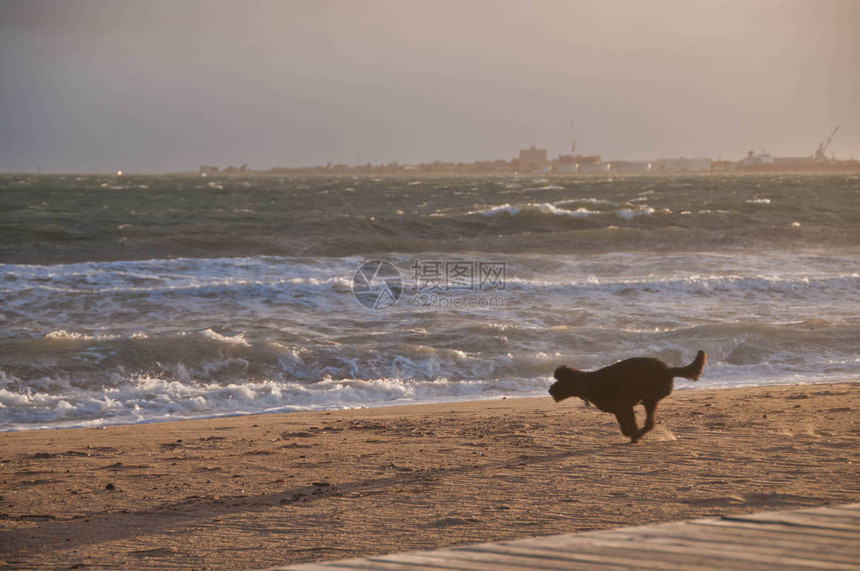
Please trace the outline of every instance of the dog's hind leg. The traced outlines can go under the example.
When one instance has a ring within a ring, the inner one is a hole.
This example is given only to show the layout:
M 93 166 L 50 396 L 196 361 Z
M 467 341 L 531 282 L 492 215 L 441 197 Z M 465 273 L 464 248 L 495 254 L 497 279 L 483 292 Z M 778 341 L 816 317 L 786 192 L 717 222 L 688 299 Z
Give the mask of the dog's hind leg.
M 658 401 L 649 401 L 651 400 L 643 402 L 646 412 L 646 419 L 642 429 L 638 433 L 638 437 L 640 438 L 653 429 L 655 425 L 655 414 Z
M 616 418 L 619 424 L 622 434 L 627 437 L 632 437 L 634 433 L 631 433 L 630 428 L 628 424 L 628 420 L 624 413 L 616 413 Z

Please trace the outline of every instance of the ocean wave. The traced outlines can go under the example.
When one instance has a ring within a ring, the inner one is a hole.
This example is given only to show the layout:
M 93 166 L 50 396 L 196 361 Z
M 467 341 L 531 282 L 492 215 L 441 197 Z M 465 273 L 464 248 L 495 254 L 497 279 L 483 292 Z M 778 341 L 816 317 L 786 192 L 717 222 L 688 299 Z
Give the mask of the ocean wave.
M 711 292 L 764 293 L 800 293 L 812 291 L 822 295 L 832 295 L 836 292 L 854 293 L 860 290 L 860 272 L 833 276 L 772 276 L 706 275 L 676 276 L 653 279 L 636 278 L 630 279 L 599 278 L 595 276 L 572 280 L 548 280 L 543 277 L 525 278 L 514 276 L 508 277 L 506 285 L 510 288 L 531 289 L 537 291 L 549 292 L 586 293 L 590 291 L 613 294 L 634 293 L 674 293 L 699 294 Z
M 516 252 L 545 253 L 566 242 L 572 226 L 584 231 L 577 251 L 595 253 L 641 245 L 667 252 L 710 248 L 848 248 L 857 243 L 856 181 L 850 176 L 713 176 L 709 177 L 665 176 L 643 177 L 553 177 L 537 183 L 529 176 L 462 177 L 455 180 L 422 178 L 421 185 L 408 186 L 410 179 L 355 178 L 309 180 L 304 178 L 274 177 L 253 180 L 212 178 L 194 180 L 168 176 L 123 178 L 124 200 L 104 202 L 106 188 L 117 184 L 116 177 L 0 177 L 0 186 L 7 187 L 9 213 L 3 259 L 28 263 L 157 258 L 220 258 L 268 253 L 284 257 L 374 255 L 391 248 L 459 252 L 464 242 L 480 232 L 478 221 L 486 222 L 486 216 L 519 217 L 518 224 L 499 223 L 475 241 L 477 247 Z M 590 232 L 611 220 L 635 227 L 639 233 Z M 332 198 L 333 191 L 360 198 L 359 212 Z M 551 220 L 540 227 L 541 239 L 536 241 L 531 226 Z
M 527 191 L 535 191 L 558 190 L 564 190 L 564 187 L 552 184 L 547 184 L 537 187 L 528 187 L 523 190 Z
M 144 375 L 132 377 L 120 386 L 100 392 L 89 391 L 75 386 L 64 379 L 51 379 L 50 384 L 57 388 L 54 394 L 9 389 L 10 377 L 0 370 L 0 430 L 15 430 L 45 427 L 98 426 L 247 414 L 325 409 L 333 409 L 498 397 L 504 395 L 542 395 L 548 382 L 543 378 L 527 379 L 449 381 L 444 378 L 425 380 L 393 378 L 363 379 L 348 379 L 324 378 L 314 383 L 268 380 L 223 384 L 187 382 Z
M 631 208 L 624 208 L 616 210 L 615 212 L 618 217 L 627 221 L 631 220 L 637 216 L 649 216 L 655 213 L 655 209 L 647 206 L 641 206 L 643 207 Z
M 0 431 L 66 427 L 100 426 L 248 414 L 346 408 L 506 397 L 544 396 L 554 367 L 563 362 L 587 369 L 593 369 L 631 355 L 631 349 L 622 346 L 611 352 L 601 350 L 585 353 L 579 351 L 537 352 L 498 377 L 449 378 L 443 374 L 430 378 L 420 378 L 387 376 L 362 378 L 326 375 L 312 380 L 265 378 L 219 382 L 182 375 L 127 374 L 110 386 L 97 389 L 81 385 L 80 379 L 59 375 L 24 381 L 0 370 Z M 706 376 L 696 385 L 679 382 L 678 389 L 832 381 L 855 378 L 860 370 L 860 360 L 852 353 L 840 352 L 799 358 L 798 351 L 813 338 L 794 340 L 793 346 L 784 343 L 791 333 L 766 329 L 758 331 L 723 331 L 704 326 L 683 331 L 663 332 L 663 341 L 640 347 L 638 353 L 657 356 L 673 364 L 684 362 L 690 358 L 679 343 L 681 339 L 707 351 L 710 355 Z M 521 367 L 529 372 L 525 375 L 513 374 Z
M 223 335 L 216 332 L 208 328 L 202 331 L 202 335 L 208 339 L 228 344 L 249 347 L 250 345 L 245 338 L 244 333 L 239 333 L 233 336 Z
M 610 210 L 594 210 L 580 206 L 574 210 L 561 207 L 584 202 L 576 200 L 566 200 L 552 203 L 539 203 L 513 204 L 507 203 L 478 210 L 468 211 L 466 215 L 479 215 L 487 217 L 493 217 L 501 214 L 505 214 L 511 217 L 532 213 L 581 218 L 603 215 L 613 215 L 625 221 L 629 221 L 638 216 L 649 216 L 655 213 L 655 209 L 648 206 L 643 206 L 619 208 L 614 208 Z M 590 204 L 607 204 L 595 200 Z
M 516 216 L 524 212 L 536 212 L 546 214 L 569 216 L 578 218 L 598 214 L 599 212 L 581 208 L 575 210 L 571 210 L 560 208 L 554 203 L 532 203 L 520 205 L 512 205 L 507 203 L 502 205 L 496 206 L 481 210 L 468 212 L 468 215 L 478 214 L 489 217 L 504 213 L 510 216 Z
M 256 289 L 270 291 L 302 288 L 315 289 L 342 289 L 351 287 L 351 273 L 361 262 L 361 258 L 348 258 L 308 261 L 297 259 L 260 257 L 255 258 L 178 259 L 87 263 L 45 266 L 29 265 L 0 265 L 0 293 L 16 297 L 40 290 L 49 293 L 75 294 L 88 293 L 118 294 L 125 293 L 170 294 L 183 293 L 218 294 L 230 290 L 252 293 Z
M 44 335 L 44 339 L 53 340 L 89 341 L 96 340 L 102 341 L 107 340 L 112 340 L 122 338 L 118 335 L 102 334 L 91 335 L 77 332 L 69 332 L 63 329 L 59 329 L 50 332 Z
M 60 337 L 84 344 L 79 352 L 70 355 L 67 348 L 51 348 L 52 339 L 37 339 L 1 348 L 4 353 L 25 353 L 20 365 L 0 369 L 0 430 L 69 426 L 95 426 L 265 412 L 343 408 L 507 396 L 543 395 L 555 366 L 563 362 L 590 370 L 636 354 L 656 356 L 673 365 L 688 362 L 695 349 L 704 348 L 711 357 L 702 387 L 847 379 L 860 374 L 855 342 L 860 324 L 818 319 L 777 323 L 744 322 L 664 325 L 667 318 L 657 320 L 658 327 L 630 327 L 598 315 L 600 326 L 588 323 L 590 318 L 556 326 L 533 319 L 476 323 L 452 322 L 445 331 L 408 330 L 418 342 L 387 341 L 387 335 L 338 342 L 307 339 L 303 344 L 276 340 L 269 337 L 247 339 L 245 333 L 220 333 L 210 329 L 173 334 L 151 331 L 139 338 L 63 333 Z M 461 340 L 452 346 L 442 345 L 449 339 Z
M 604 199 L 593 197 L 584 197 L 582 198 L 568 199 L 555 202 L 553 204 L 557 206 L 560 206 L 572 204 L 610 205 L 617 205 L 614 202 Z

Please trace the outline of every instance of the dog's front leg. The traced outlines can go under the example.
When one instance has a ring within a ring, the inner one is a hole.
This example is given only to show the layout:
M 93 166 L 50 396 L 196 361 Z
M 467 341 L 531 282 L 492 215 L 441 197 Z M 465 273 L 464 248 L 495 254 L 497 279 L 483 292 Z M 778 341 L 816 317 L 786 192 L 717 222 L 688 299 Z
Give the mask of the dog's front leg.
M 622 423 L 622 434 L 631 438 L 631 443 L 636 443 L 641 437 L 641 433 L 640 433 L 636 423 L 635 414 L 633 408 L 631 408 L 620 413 L 619 423 Z

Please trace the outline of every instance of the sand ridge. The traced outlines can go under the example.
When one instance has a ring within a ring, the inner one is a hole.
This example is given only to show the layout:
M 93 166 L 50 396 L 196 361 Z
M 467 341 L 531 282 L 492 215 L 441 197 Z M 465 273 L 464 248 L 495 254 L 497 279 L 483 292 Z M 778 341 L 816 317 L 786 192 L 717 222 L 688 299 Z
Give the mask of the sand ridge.
M 247 568 L 668 521 L 687 518 L 858 501 L 858 383 L 677 391 L 659 406 L 657 429 L 633 446 L 620 434 L 614 417 L 576 401 L 554 404 L 550 398 L 512 399 L 326 412 L 279 414 L 90 429 L 73 429 L 0 434 L 0 565 L 11 568 L 67 567 L 154 568 Z

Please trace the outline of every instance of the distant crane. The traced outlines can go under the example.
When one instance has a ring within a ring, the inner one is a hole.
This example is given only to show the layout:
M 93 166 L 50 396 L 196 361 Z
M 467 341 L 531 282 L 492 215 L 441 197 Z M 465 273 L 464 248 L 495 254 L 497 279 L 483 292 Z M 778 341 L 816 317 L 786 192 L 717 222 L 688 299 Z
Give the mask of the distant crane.
M 815 152 L 814 157 L 814 162 L 819 163 L 826 163 L 827 159 L 825 153 L 834 136 L 839 129 L 838 125 L 834 129 L 826 141 L 820 143 L 818 148 Z
M 574 121 L 572 117 L 570 120 L 571 142 L 572 140 L 571 147 L 571 155 L 576 156 L 576 133 Z

